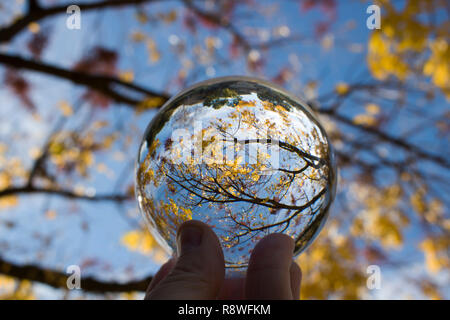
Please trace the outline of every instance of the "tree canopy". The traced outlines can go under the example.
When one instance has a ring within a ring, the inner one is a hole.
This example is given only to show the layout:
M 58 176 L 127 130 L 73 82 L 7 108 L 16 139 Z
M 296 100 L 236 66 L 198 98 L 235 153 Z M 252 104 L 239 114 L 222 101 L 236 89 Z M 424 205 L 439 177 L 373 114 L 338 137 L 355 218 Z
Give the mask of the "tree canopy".
M 72 3 L 56 0 L 17 0 L 0 3 L 0 181 L 0 299 L 25 299 L 51 296 L 65 298 L 99 296 L 105 298 L 139 298 L 158 267 L 167 257 L 147 230 L 139 213 L 134 193 L 134 168 L 138 147 L 146 127 L 161 106 L 172 96 L 193 83 L 216 76 L 249 75 L 272 81 L 308 102 L 323 124 L 335 150 L 338 169 L 338 189 L 328 222 L 313 244 L 297 258 L 303 273 L 301 299 L 399 297 L 448 299 L 450 228 L 449 206 L 450 56 L 450 4 L 444 0 L 372 1 L 381 8 L 381 29 L 369 30 L 366 25 L 368 1 L 306 0 L 259 1 L 215 0 L 77 0 L 81 16 L 80 28 L 68 28 L 66 21 L 75 13 L 66 10 Z M 82 269 L 81 291 L 66 290 L 67 266 L 76 264 Z M 382 273 L 381 290 L 368 290 L 366 268 L 378 264 Z M 175 181 L 193 181 L 201 188 L 210 185 L 192 172 L 171 170 Z M 174 207 L 168 199 L 167 212 L 186 209 Z M 219 108 L 222 102 L 212 98 L 211 107 Z M 207 195 L 216 199 L 222 196 L 220 190 Z M 235 98 L 232 105 L 241 106 L 242 102 Z M 232 97 L 233 92 L 219 93 Z

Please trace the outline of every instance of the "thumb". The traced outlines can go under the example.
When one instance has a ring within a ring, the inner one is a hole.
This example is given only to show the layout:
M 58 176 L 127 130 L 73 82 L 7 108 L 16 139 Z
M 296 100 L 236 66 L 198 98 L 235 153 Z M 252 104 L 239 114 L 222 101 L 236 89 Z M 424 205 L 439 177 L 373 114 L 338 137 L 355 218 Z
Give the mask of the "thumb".
M 147 295 L 146 299 L 215 299 L 222 285 L 224 277 L 224 256 L 218 239 L 212 229 L 205 224 L 199 221 L 192 220 L 183 223 L 178 230 L 177 237 L 178 258 L 174 266 L 168 275 L 155 286 Z

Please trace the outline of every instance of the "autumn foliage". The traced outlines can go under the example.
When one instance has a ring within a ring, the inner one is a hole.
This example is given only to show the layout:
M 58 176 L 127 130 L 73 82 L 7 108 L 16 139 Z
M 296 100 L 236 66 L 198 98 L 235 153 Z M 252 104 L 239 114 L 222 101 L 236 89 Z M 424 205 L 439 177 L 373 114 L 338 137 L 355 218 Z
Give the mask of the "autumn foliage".
M 367 30 L 365 9 L 373 2 L 324 0 L 268 1 L 121 1 L 87 1 L 81 8 L 83 20 L 81 30 L 68 30 L 65 25 L 66 7 L 62 1 L 4 1 L 0 6 L 0 113 L 0 299 L 41 299 L 39 284 L 57 288 L 53 296 L 63 298 L 89 297 L 95 293 L 104 298 L 139 298 L 157 268 L 167 257 L 143 224 L 135 200 L 133 176 L 138 146 L 146 126 L 156 112 L 170 97 L 189 85 L 211 77 L 237 74 L 255 76 L 271 80 L 306 100 L 321 120 L 334 147 L 339 171 L 337 194 L 328 223 L 312 245 L 297 258 L 303 272 L 301 299 L 357 299 L 382 297 L 413 298 L 448 299 L 450 228 L 449 204 L 450 58 L 450 8 L 447 0 L 372 1 L 381 7 L 381 30 Z M 81 265 L 86 276 L 82 291 L 75 294 L 67 290 L 65 268 L 71 264 Z M 376 264 L 382 269 L 382 291 L 372 291 L 367 288 L 367 266 Z M 176 206 L 168 198 L 162 207 L 168 215 L 160 223 L 169 222 L 176 210 L 185 220 L 191 217 L 191 208 Z

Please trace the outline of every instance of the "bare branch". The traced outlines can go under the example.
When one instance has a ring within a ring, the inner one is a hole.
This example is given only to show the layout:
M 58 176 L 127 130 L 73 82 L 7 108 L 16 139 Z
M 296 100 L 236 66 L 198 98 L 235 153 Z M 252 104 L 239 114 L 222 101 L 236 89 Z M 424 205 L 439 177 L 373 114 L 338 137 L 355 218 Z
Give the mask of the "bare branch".
M 252 47 L 246 39 L 239 31 L 231 22 L 224 18 L 224 16 L 219 13 L 212 12 L 203 10 L 194 4 L 192 0 L 183 0 L 183 2 L 186 6 L 188 8 L 198 16 L 214 24 L 223 28 L 231 33 L 235 38 L 239 44 L 243 47 L 245 51 L 249 51 Z
M 329 116 L 334 119 L 345 124 L 359 129 L 367 133 L 372 134 L 376 136 L 382 140 L 400 147 L 407 151 L 415 154 L 420 157 L 434 162 L 446 168 L 450 168 L 450 164 L 449 159 L 441 156 L 430 153 L 399 138 L 397 138 L 379 130 L 378 128 L 354 123 L 351 119 L 344 116 L 331 109 L 319 109 L 318 112 Z
M 38 282 L 45 284 L 54 288 L 63 289 L 67 289 L 67 282 L 68 274 L 58 271 L 48 269 L 34 265 L 19 265 L 6 261 L 0 257 L 0 273 L 9 276 L 22 280 L 26 280 Z M 145 291 L 152 279 L 151 275 L 143 279 L 130 281 L 122 283 L 111 281 L 104 281 L 91 277 L 81 277 L 81 289 L 85 292 L 101 293 L 112 292 Z
M 90 196 L 90 195 L 78 193 L 70 190 L 61 189 L 54 187 L 53 188 L 37 187 L 28 185 L 21 187 L 11 187 L 4 189 L 0 191 L 0 198 L 13 195 L 24 194 L 46 194 L 58 196 L 67 198 L 71 199 L 75 199 L 93 201 L 113 201 L 120 202 L 132 199 L 131 195 L 123 194 L 103 194 Z
M 26 59 L 16 55 L 0 54 L 0 63 L 18 69 L 24 69 L 43 73 L 68 80 L 76 84 L 83 85 L 98 91 L 116 101 L 130 106 L 135 107 L 146 98 L 156 98 L 160 99 L 161 105 L 169 99 L 169 95 L 165 93 L 159 93 L 135 84 L 125 82 L 113 77 L 98 75 L 91 75 L 86 73 L 62 68 L 49 64 Z M 120 92 L 125 90 L 144 95 L 141 99 Z M 121 88 L 123 90 L 116 90 Z
M 57 5 L 45 8 L 38 6 L 36 1 L 31 1 L 30 4 L 28 13 L 21 18 L 16 20 L 10 25 L 1 29 L 0 30 L 0 43 L 7 42 L 11 40 L 32 22 L 36 22 L 45 18 L 66 12 L 68 4 L 62 5 Z M 104 0 L 106 1 L 93 2 L 80 2 L 76 4 L 83 12 L 97 9 L 118 7 L 154 2 L 158 0 Z M 36 2 L 36 6 L 32 4 Z

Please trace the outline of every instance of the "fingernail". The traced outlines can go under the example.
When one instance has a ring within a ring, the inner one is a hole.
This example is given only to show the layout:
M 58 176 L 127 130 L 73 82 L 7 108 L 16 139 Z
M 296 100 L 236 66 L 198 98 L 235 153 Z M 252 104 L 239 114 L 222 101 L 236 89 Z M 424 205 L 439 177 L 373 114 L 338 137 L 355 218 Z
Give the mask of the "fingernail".
M 179 241 L 181 249 L 182 250 L 188 247 L 198 247 L 201 243 L 202 238 L 202 234 L 203 232 L 201 228 L 195 226 L 189 225 L 184 227 L 180 230 Z

